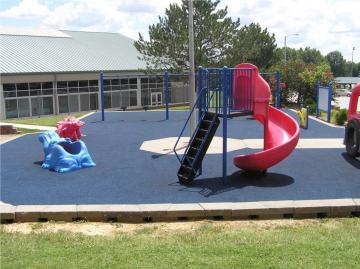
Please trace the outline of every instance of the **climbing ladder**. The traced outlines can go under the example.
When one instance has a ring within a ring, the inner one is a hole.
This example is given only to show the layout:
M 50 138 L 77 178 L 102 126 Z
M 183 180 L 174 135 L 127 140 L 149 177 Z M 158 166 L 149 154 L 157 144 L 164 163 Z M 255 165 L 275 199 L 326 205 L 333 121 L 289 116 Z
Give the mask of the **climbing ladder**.
M 252 87 L 251 83 L 252 69 L 227 68 L 199 68 L 198 75 L 198 83 L 197 98 L 194 105 L 191 110 L 183 128 L 174 146 L 174 151 L 176 156 L 180 163 L 180 167 L 177 174 L 180 183 L 185 184 L 190 184 L 198 176 L 202 174 L 202 162 L 220 124 L 220 118 L 222 118 L 223 126 L 223 177 L 226 177 L 227 127 L 227 118 L 230 117 L 248 115 L 252 115 Z M 198 113 L 198 123 L 181 158 L 177 152 L 177 146 L 187 127 L 190 119 L 193 113 Z M 233 85 L 238 85 L 239 89 L 238 88 L 235 94 Z M 241 79 L 241 84 L 237 80 Z

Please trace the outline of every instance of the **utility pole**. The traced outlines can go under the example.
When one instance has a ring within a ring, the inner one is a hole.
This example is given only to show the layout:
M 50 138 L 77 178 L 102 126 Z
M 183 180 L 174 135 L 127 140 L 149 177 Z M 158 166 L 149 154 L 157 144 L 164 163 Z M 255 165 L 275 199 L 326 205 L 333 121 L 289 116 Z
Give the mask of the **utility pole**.
M 353 57 L 355 49 L 355 47 L 352 48 L 352 53 L 351 68 L 351 73 L 350 75 L 352 78 L 353 74 Z
M 300 34 L 298 33 L 296 33 L 294 34 L 285 35 L 284 38 L 284 60 L 286 64 L 287 58 L 287 54 L 286 50 L 287 46 L 286 44 L 287 40 L 287 37 L 293 36 L 297 36 Z
M 189 90 L 190 106 L 190 110 L 192 109 L 195 104 L 195 74 L 194 53 L 194 40 L 193 19 L 193 0 L 188 0 L 189 12 L 189 44 L 189 76 Z M 196 109 L 194 109 L 194 113 L 191 115 L 190 124 L 190 137 L 191 137 L 195 129 L 196 123 Z

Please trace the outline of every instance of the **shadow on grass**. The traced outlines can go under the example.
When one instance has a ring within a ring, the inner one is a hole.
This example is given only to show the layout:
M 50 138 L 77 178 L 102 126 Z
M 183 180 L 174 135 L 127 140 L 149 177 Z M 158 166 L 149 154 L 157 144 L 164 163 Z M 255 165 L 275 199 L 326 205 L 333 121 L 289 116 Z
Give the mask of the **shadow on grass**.
M 250 173 L 242 171 L 239 171 L 234 173 L 226 178 L 225 183 L 222 178 L 223 177 L 207 178 L 194 180 L 193 184 L 188 186 L 184 186 L 180 191 L 189 192 L 196 192 L 200 194 L 205 197 L 208 197 L 231 191 L 237 189 L 241 189 L 245 187 L 252 186 L 263 188 L 273 188 L 282 187 L 290 185 L 294 183 L 294 179 L 291 177 L 283 174 L 273 173 L 262 174 L 256 173 Z M 179 183 L 174 183 L 170 185 L 179 185 Z
M 354 167 L 358 169 L 360 169 L 360 160 L 355 158 L 351 158 L 348 154 L 344 152 L 343 154 L 342 152 L 342 156 L 344 159 L 345 160 Z

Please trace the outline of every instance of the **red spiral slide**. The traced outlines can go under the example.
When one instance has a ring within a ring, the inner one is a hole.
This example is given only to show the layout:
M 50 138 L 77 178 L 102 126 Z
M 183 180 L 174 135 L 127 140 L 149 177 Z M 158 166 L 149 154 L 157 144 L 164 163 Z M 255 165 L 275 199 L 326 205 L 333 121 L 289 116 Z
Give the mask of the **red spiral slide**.
M 234 103 L 233 107 L 240 110 L 244 103 L 244 98 L 251 98 L 253 114 L 254 118 L 264 125 L 264 150 L 253 154 L 236 156 L 233 161 L 235 166 L 247 171 L 264 171 L 278 163 L 290 155 L 297 145 L 299 138 L 299 126 L 297 122 L 287 114 L 269 105 L 271 93 L 269 85 L 261 76 L 256 66 L 249 64 L 239 64 L 234 68 L 248 69 L 252 71 L 248 72 L 235 72 L 233 88 Z

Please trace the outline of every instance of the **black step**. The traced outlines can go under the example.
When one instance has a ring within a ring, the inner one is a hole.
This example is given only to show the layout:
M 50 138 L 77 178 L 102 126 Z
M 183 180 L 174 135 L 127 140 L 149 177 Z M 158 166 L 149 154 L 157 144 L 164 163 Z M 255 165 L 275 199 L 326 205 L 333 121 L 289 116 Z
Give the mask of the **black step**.
M 197 173 L 201 166 L 202 161 L 213 138 L 220 123 L 220 121 L 217 115 L 213 113 L 209 112 L 205 112 L 202 118 L 199 129 L 197 129 L 196 133 L 193 138 L 189 143 L 189 147 L 184 156 L 182 160 L 182 164 L 178 172 L 178 179 L 181 184 L 190 184 L 194 179 Z M 189 162 L 192 162 L 192 167 Z

